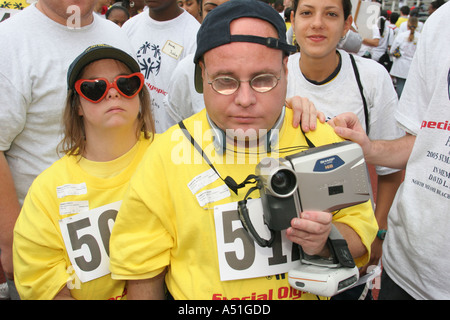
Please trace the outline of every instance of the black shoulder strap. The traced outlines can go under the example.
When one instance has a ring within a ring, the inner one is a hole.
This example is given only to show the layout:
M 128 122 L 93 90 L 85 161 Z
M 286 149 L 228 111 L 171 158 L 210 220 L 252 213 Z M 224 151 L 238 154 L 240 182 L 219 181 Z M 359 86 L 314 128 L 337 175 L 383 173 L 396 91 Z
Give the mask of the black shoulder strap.
M 367 136 L 369 133 L 369 120 L 368 109 L 366 100 L 364 96 L 362 83 L 361 83 L 359 74 L 358 69 L 356 65 L 356 63 L 352 54 L 349 54 L 354 72 L 359 89 L 363 103 L 364 108 L 365 120 L 366 130 Z
M 315 146 L 312 142 L 306 135 L 303 131 L 302 129 L 301 129 L 304 136 L 309 147 L 310 148 L 314 148 Z

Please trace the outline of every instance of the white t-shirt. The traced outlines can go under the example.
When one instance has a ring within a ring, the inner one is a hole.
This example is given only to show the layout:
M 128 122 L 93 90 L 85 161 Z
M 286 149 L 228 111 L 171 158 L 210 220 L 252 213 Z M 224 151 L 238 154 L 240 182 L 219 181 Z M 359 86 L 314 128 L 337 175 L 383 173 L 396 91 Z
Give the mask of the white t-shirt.
M 393 57 L 393 64 L 390 73 L 393 76 L 401 78 L 406 79 L 408 74 L 409 70 L 417 45 L 420 35 L 420 33 L 416 31 L 414 34 L 414 40 L 411 42 L 407 41 L 410 35 L 410 31 L 399 33 L 395 39 L 390 51 L 392 53 L 398 48 L 399 48 L 401 55 L 399 58 Z
M 94 14 L 94 23 L 82 28 L 72 29 L 55 22 L 39 11 L 33 4 L 0 24 L 0 124 L 0 150 L 4 151 L 14 180 L 19 202 L 22 203 L 29 187 L 36 176 L 58 159 L 56 148 L 61 139 L 61 129 L 62 115 L 67 94 L 67 70 L 72 61 L 89 46 L 95 44 L 108 44 L 122 49 L 132 54 L 131 45 L 125 34 L 117 25 Z
M 177 17 L 171 20 L 165 21 L 157 21 L 150 18 L 149 12 L 145 11 L 126 22 L 123 27 L 130 39 L 135 50 L 141 71 L 144 75 L 146 80 L 146 84 L 150 91 L 152 110 L 155 122 L 156 133 L 162 133 L 176 123 L 169 115 L 166 111 L 164 105 L 164 99 L 167 94 L 172 74 L 180 61 L 189 54 L 195 52 L 196 48 L 196 37 L 200 24 L 192 15 L 185 11 Z
M 387 236 L 383 248 L 383 265 L 390 278 L 416 299 L 450 299 L 450 278 L 448 272 L 450 257 L 449 245 L 450 241 L 450 92 L 450 37 L 450 25 L 447 20 L 450 15 L 450 2 L 448 2 L 432 14 L 425 24 L 395 116 L 399 123 L 411 133 L 416 135 L 416 140 L 407 165 L 405 179 L 397 193 L 389 215 Z
M 165 96 L 164 100 L 164 104 L 166 111 L 172 118 L 176 122 L 183 120 L 200 111 L 205 107 L 204 103 L 203 94 L 198 93 L 195 88 L 194 80 L 195 76 L 195 64 L 193 61 L 194 57 L 194 53 L 192 53 L 179 62 L 172 75 L 168 88 L 168 95 Z
M 318 110 L 324 112 L 325 116 L 330 119 L 344 112 L 352 112 L 356 114 L 365 129 L 365 117 L 362 99 L 354 73 L 349 54 L 342 50 L 338 50 L 341 56 L 342 63 L 340 71 L 332 81 L 318 86 L 308 81 L 301 72 L 299 65 L 300 53 L 290 55 L 288 63 L 288 82 L 287 97 L 298 96 L 303 96 L 312 101 Z M 390 77 L 385 68 L 380 64 L 372 60 L 353 55 L 359 72 L 364 94 L 368 107 L 370 129 L 369 134 L 370 139 L 395 139 L 403 136 L 404 132 L 397 127 L 393 114 L 397 106 L 398 99 Z M 377 173 L 383 175 L 395 172 L 391 169 L 377 166 Z

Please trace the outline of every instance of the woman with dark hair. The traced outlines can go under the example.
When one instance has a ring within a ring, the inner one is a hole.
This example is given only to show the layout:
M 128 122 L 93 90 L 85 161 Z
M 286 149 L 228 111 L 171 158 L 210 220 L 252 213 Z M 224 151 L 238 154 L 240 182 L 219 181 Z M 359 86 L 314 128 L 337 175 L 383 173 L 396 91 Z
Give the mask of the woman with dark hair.
M 146 4 L 144 0 L 122 0 L 122 6 L 129 10 L 130 17 L 132 17 L 142 12 L 146 6 Z
M 128 10 L 124 7 L 120 5 L 112 5 L 107 11 L 105 15 L 105 18 L 111 21 L 112 21 L 121 27 L 130 17 L 130 14 Z
M 393 114 L 398 102 L 397 96 L 390 77 L 385 68 L 373 60 L 350 54 L 343 50 L 337 48 L 339 41 L 347 32 L 352 24 L 351 7 L 351 0 L 294 0 L 294 11 L 290 19 L 301 51 L 290 56 L 288 63 L 288 82 L 287 97 L 299 95 L 307 98 L 330 119 L 344 112 L 352 112 L 358 115 L 370 137 L 381 139 L 395 139 L 405 134 L 397 128 Z M 372 257 L 368 265 L 377 265 L 381 256 L 381 249 L 383 234 L 387 228 L 387 214 L 397 189 L 401 182 L 402 172 L 383 167 L 377 167 L 378 184 L 375 215 L 380 229 L 380 236 L 372 243 Z

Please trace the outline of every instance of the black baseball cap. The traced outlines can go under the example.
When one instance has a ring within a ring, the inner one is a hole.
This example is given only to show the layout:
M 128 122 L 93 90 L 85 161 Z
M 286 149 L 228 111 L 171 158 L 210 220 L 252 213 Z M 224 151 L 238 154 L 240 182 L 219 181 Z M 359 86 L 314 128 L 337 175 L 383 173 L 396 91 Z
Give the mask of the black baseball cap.
M 119 61 L 123 63 L 130 69 L 132 73 L 140 72 L 139 66 L 136 60 L 129 54 L 122 50 L 112 46 L 105 44 L 96 44 L 89 47 L 84 51 L 73 61 L 69 67 L 67 75 L 67 79 L 68 89 L 74 88 L 75 83 L 80 73 L 84 67 L 93 62 L 98 60 L 105 59 L 114 59 Z
M 266 3 L 260 0 L 229 0 L 216 8 L 209 13 L 203 21 L 197 35 L 197 47 L 194 59 L 196 65 L 195 72 L 195 86 L 198 93 L 203 93 L 203 85 L 201 71 L 198 62 L 205 52 L 217 47 L 234 42 L 246 42 L 257 43 L 272 48 L 281 50 L 287 53 L 296 52 L 296 47 L 288 44 L 286 40 L 286 26 L 284 21 L 278 12 L 272 7 Z M 278 38 L 265 37 L 261 37 L 253 35 L 230 35 L 230 24 L 232 21 L 244 17 L 248 17 L 262 19 L 272 24 L 278 32 Z

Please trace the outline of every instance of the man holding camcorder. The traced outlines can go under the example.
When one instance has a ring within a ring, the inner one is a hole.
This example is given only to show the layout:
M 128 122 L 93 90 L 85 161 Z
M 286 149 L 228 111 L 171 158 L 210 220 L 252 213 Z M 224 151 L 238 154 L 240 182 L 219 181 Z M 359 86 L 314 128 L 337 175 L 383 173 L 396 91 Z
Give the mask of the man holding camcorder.
M 292 127 L 292 110 L 285 108 L 287 73 L 287 55 L 293 48 L 286 43 L 284 22 L 273 8 L 260 1 L 232 0 L 214 9 L 204 20 L 197 37 L 196 68 L 196 89 L 204 94 L 206 109 L 170 129 L 155 140 L 131 182 L 129 191 L 122 204 L 110 239 L 111 271 L 114 278 L 128 280 L 128 299 L 165 298 L 164 281 L 170 295 L 176 299 L 314 299 L 317 296 L 291 288 L 286 277 L 269 277 L 278 274 L 283 274 L 299 264 L 298 243 L 306 254 L 330 257 L 327 242 L 333 224 L 344 237 L 357 266 L 363 266 L 369 260 L 371 244 L 377 232 L 377 226 L 370 201 L 334 212 L 306 211 L 299 213 L 300 218 L 293 218 L 287 230 L 277 231 L 269 247 L 261 247 L 251 238 L 241 222 L 237 205 L 255 185 L 255 167 L 265 157 L 283 157 L 308 149 L 310 145 L 319 146 L 342 141 L 328 125 L 318 123 L 316 130 L 305 135 L 300 129 Z M 248 200 L 248 206 L 261 221 L 262 211 L 259 201 Z M 258 198 L 257 191 L 250 196 Z

